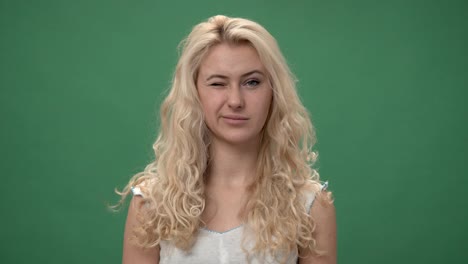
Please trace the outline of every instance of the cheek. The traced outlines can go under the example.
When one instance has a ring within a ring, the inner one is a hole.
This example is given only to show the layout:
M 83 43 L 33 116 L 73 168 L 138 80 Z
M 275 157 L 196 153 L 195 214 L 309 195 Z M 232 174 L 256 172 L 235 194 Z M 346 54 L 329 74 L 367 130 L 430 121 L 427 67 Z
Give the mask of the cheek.
M 204 111 L 207 115 L 210 114 L 216 113 L 222 106 L 223 102 L 223 96 L 221 93 L 213 92 L 208 92 L 210 93 L 205 93 L 200 95 L 200 100 Z
M 263 121 L 265 124 L 267 120 L 270 112 L 271 107 L 271 103 L 269 102 L 267 103 L 266 103 L 263 109 Z
M 205 100 L 207 101 L 202 101 L 202 105 L 201 105 L 204 116 L 205 122 L 209 122 L 215 119 L 217 113 L 216 104 L 212 101 L 214 100 Z
M 204 92 L 199 90 L 198 93 L 199 100 L 204 114 L 206 114 L 208 109 L 209 109 L 209 96 Z
M 273 98 L 272 97 L 272 93 L 270 89 L 270 92 L 266 93 L 259 104 L 260 106 L 261 104 L 261 110 L 265 116 L 268 116 L 268 114 L 270 110 Z

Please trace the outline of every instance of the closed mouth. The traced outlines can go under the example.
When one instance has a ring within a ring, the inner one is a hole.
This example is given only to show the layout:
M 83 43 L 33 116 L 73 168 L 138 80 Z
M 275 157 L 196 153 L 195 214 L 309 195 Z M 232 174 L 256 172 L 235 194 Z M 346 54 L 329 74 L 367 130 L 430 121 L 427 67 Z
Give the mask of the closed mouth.
M 221 116 L 226 119 L 237 120 L 248 120 L 248 118 L 247 117 L 239 116 L 234 116 L 229 115 L 225 116 Z

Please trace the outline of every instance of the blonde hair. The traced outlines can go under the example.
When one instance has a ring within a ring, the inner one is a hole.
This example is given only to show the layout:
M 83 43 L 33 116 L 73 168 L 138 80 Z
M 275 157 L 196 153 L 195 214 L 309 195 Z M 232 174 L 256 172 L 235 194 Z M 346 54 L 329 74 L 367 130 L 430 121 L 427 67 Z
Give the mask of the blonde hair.
M 170 240 L 178 248 L 189 250 L 195 241 L 198 230 L 202 226 L 201 217 L 205 205 L 204 176 L 209 159 L 208 148 L 210 139 L 198 97 L 196 86 L 196 80 L 201 62 L 212 46 L 222 43 L 237 44 L 246 43 L 255 48 L 266 70 L 273 89 L 273 98 L 269 117 L 265 126 L 259 156 L 256 180 L 250 191 L 251 195 L 246 207 L 246 222 L 249 228 L 254 231 L 255 243 L 251 252 L 262 254 L 270 253 L 274 255 L 299 251 L 298 247 L 317 252 L 316 243 L 313 237 L 314 225 L 305 205 L 304 194 L 307 190 L 318 192 L 319 173 L 312 167 L 318 157 L 312 150 L 315 140 L 315 134 L 309 115 L 298 97 L 295 86 L 295 80 L 274 38 L 261 25 L 246 19 L 215 16 L 195 26 L 188 36 L 181 44 L 182 49 L 173 80 L 172 88 L 162 104 L 160 113 L 161 123 L 159 136 L 154 144 L 155 160 L 146 167 L 143 172 L 136 174 L 120 194 L 122 203 L 131 190 L 132 186 L 143 184 L 145 193 L 145 210 L 140 210 L 140 226 L 135 229 L 136 243 L 143 247 L 155 247 L 163 240 Z

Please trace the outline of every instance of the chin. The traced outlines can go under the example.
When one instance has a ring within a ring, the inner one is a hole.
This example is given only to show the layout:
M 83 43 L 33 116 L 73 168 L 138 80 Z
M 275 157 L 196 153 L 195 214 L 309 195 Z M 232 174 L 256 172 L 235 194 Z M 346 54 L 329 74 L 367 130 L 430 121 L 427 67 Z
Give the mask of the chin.
M 258 136 L 246 135 L 226 135 L 219 139 L 233 145 L 238 145 L 251 144 L 255 143 L 259 141 L 259 137 Z

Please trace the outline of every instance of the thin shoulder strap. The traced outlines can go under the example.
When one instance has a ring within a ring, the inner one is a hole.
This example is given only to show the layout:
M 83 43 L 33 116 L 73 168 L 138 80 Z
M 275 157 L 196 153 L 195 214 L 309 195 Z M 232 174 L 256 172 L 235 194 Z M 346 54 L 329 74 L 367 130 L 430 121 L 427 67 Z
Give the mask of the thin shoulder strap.
M 329 184 L 328 181 L 325 181 L 322 185 L 320 190 L 322 191 L 327 189 Z
M 138 187 L 131 187 L 131 190 L 134 196 L 139 196 L 143 197 L 143 194 L 140 188 Z

